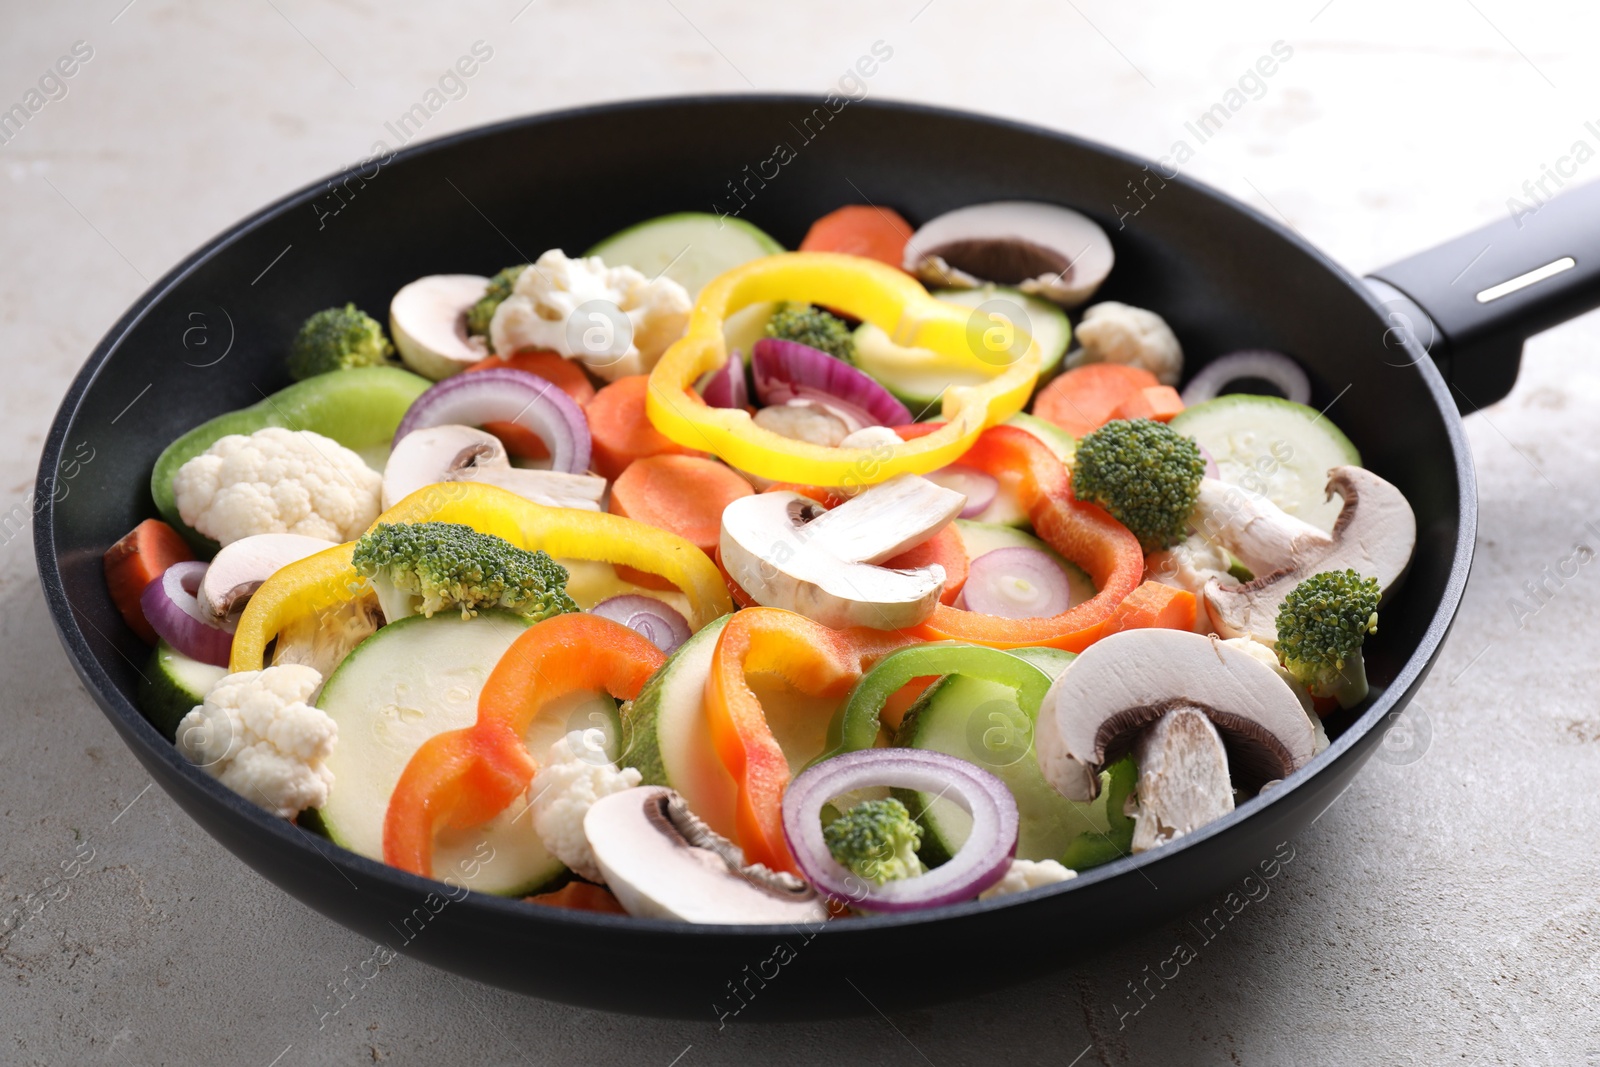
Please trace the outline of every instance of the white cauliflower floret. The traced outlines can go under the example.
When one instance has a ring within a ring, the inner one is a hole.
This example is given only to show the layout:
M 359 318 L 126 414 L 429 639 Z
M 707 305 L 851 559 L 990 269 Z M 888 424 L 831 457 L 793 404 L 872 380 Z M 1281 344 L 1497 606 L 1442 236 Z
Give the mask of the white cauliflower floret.
M 203 703 L 189 712 L 177 727 L 176 745 L 180 752 L 238 794 L 285 818 L 326 803 L 334 778 L 325 764 L 337 740 L 337 725 L 329 715 L 308 703 L 323 679 L 314 668 L 295 664 L 225 675 L 210 688 Z
M 1023 859 L 1013 859 L 1006 873 L 999 882 L 980 893 L 979 899 L 984 900 L 1020 892 L 1073 879 L 1078 875 L 1055 860 L 1032 861 Z
M 1280 662 L 1276 652 L 1264 644 L 1249 637 L 1239 637 L 1222 640 L 1222 644 L 1238 649 L 1263 664 L 1272 668 L 1293 692 L 1313 724 L 1314 732 L 1314 753 L 1321 753 L 1330 743 L 1320 717 L 1316 713 L 1309 693 Z
M 1074 332 L 1083 348 L 1082 363 L 1107 362 L 1134 366 L 1149 370 L 1162 384 L 1175 385 L 1182 374 L 1183 356 L 1179 341 L 1163 319 L 1155 312 L 1112 301 L 1107 301 L 1088 307 Z
M 380 513 L 382 477 L 355 452 L 320 434 L 271 426 L 246 435 L 225 435 L 200 455 L 183 464 L 174 478 L 173 488 L 179 513 L 185 523 L 224 546 L 247 536 L 268 533 L 302 534 L 340 543 L 357 538 Z
M 1232 564 L 1231 554 L 1219 544 L 1207 540 L 1199 533 L 1191 533 L 1187 538 L 1171 548 L 1150 554 L 1146 560 L 1146 579 L 1190 592 L 1196 598 L 1197 606 L 1194 630 L 1201 634 L 1210 634 L 1214 630 L 1203 595 L 1208 580 L 1213 576 L 1230 583 L 1229 570 Z
M 528 795 L 534 829 L 547 850 L 574 872 L 594 882 L 604 881 L 583 829 L 584 816 L 599 798 L 638 786 L 643 778 L 636 768 L 619 769 L 602 754 L 603 735 L 597 730 L 571 732 L 552 746 L 548 756 L 529 786 Z
M 503 355 L 528 347 L 550 350 L 579 361 L 606 381 L 649 372 L 669 345 L 684 335 L 692 305 L 685 288 L 668 277 L 646 278 L 641 272 L 628 266 L 608 267 L 599 257 L 569 258 L 560 249 L 551 249 L 520 274 L 510 296 L 499 305 L 490 323 L 489 335 L 495 353 Z M 620 311 L 627 321 L 627 330 L 615 315 Z

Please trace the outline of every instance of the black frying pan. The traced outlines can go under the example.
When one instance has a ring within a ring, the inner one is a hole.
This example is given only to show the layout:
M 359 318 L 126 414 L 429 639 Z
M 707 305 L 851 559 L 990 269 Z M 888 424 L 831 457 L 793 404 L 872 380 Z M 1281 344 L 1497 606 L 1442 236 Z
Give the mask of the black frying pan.
M 96 348 L 64 399 L 43 452 L 35 543 L 44 592 L 72 664 L 141 763 L 195 820 L 258 871 L 317 910 L 376 941 L 476 979 L 548 998 L 627 1012 L 740 1020 L 844 1015 L 927 1004 L 1016 982 L 1188 909 L 1258 868 L 1338 796 L 1424 678 L 1444 639 L 1466 584 L 1475 532 L 1475 479 L 1456 404 L 1473 411 L 1510 390 L 1524 337 L 1600 303 L 1599 270 L 1578 242 L 1597 228 L 1594 189 L 1565 196 L 1517 226 L 1508 220 L 1378 273 L 1383 282 L 1357 280 L 1280 225 L 1184 177 L 1163 178 L 1137 158 L 1055 133 L 971 114 L 858 101 L 831 115 L 810 97 L 690 98 L 614 105 L 523 119 L 423 144 L 390 160 L 307 187 L 232 228 L 180 264 L 140 299 Z M 156 454 L 184 429 L 285 385 L 284 344 L 308 313 L 346 299 L 378 311 L 401 284 L 429 273 L 485 273 L 557 246 L 575 252 L 628 224 L 677 210 L 733 210 L 736 185 L 746 205 L 741 214 L 793 248 L 812 219 L 848 201 L 891 204 L 915 223 L 961 205 L 1010 198 L 1056 201 L 1097 217 L 1112 235 L 1118 263 L 1100 296 L 1158 309 L 1177 330 L 1193 367 L 1227 351 L 1256 346 L 1290 352 L 1310 370 L 1316 395 L 1376 472 L 1400 486 L 1416 510 L 1419 536 L 1413 567 L 1368 654 L 1374 695 L 1364 708 L 1331 721 L 1333 746 L 1282 785 L 1182 841 L 1102 867 L 1026 901 L 964 904 L 909 916 L 846 920 L 820 929 L 702 927 L 565 912 L 474 894 L 448 899 L 443 886 L 353 855 L 244 801 L 184 761 L 130 701 L 148 650 L 123 626 L 103 587 L 103 550 L 153 509 L 146 482 Z M 1479 294 L 1540 268 L 1553 275 L 1495 299 Z M 794 150 L 786 165 L 766 164 L 780 143 Z

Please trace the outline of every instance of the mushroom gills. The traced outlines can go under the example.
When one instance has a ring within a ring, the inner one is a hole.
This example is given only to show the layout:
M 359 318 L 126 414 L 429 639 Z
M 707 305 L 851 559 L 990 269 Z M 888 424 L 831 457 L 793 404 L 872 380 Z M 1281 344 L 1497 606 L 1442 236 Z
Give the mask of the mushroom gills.
M 592 805 L 584 818 L 584 831 L 607 884 L 629 915 L 713 924 L 821 922 L 827 918 L 826 908 L 811 888 L 799 879 L 756 865 L 745 866 L 739 849 L 704 826 L 672 790 L 656 786 L 642 786 L 605 796 Z
M 1181 705 L 1169 711 L 1139 734 L 1132 751 L 1138 771 L 1137 804 L 1131 850 L 1137 854 L 1187 834 L 1232 811 L 1234 804 L 1228 759 L 1221 735 L 1205 712 L 1191 705 Z

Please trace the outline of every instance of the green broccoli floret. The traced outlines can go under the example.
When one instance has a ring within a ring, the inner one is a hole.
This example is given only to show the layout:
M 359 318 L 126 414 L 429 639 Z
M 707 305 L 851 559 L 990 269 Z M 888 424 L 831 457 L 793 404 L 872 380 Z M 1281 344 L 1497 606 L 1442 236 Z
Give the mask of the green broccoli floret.
M 391 362 L 395 350 L 385 335 L 381 324 L 351 304 L 341 307 L 328 308 L 310 316 L 301 327 L 290 346 L 287 363 L 291 377 L 300 380 L 331 371 L 380 365 Z
M 379 524 L 358 541 L 352 557 L 356 570 L 371 581 L 388 622 L 418 613 L 427 616 L 446 608 L 458 608 L 465 619 L 482 609 L 502 608 L 536 621 L 579 608 L 566 591 L 567 571 L 542 551 L 526 551 L 499 537 L 482 534 L 465 525 L 441 522 Z
M 862 801 L 824 827 L 824 839 L 834 859 L 857 875 L 878 884 L 919 875 L 925 870 L 916 853 L 921 841 L 921 830 L 903 803 L 898 798 Z
M 470 335 L 487 336 L 492 318 L 499 305 L 511 295 L 515 283 L 528 265 L 522 264 L 503 269 L 491 278 L 484 296 L 477 301 L 467 313 L 466 327 Z
M 1336 698 L 1346 709 L 1360 702 L 1369 692 L 1361 648 L 1367 634 L 1376 632 L 1381 591 L 1376 578 L 1364 578 L 1355 570 L 1320 572 L 1300 582 L 1285 599 L 1276 617 L 1277 651 L 1286 669 L 1316 696 Z
M 1084 436 L 1078 443 L 1072 473 L 1072 488 L 1075 498 L 1101 506 L 1135 535 L 1146 553 L 1162 550 L 1184 538 L 1186 524 L 1195 506 L 1206 464 L 1195 443 L 1164 424 L 1150 419 L 1113 420 Z
M 846 363 L 855 364 L 856 352 L 852 334 L 847 324 L 835 315 L 814 306 L 805 304 L 786 304 L 773 314 L 766 327 L 766 336 L 798 342 L 823 351 Z

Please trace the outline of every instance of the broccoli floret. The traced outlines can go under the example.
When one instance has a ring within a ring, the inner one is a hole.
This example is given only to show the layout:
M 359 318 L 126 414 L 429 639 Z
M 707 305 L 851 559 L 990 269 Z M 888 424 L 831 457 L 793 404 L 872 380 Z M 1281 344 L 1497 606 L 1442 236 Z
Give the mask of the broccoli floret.
M 901 800 L 890 798 L 861 802 L 824 827 L 824 839 L 834 859 L 857 875 L 880 885 L 888 881 L 916 876 L 925 872 L 916 852 L 921 842 L 921 830 Z
M 568 572 L 542 551 L 526 551 L 499 537 L 482 534 L 465 525 L 441 522 L 379 524 L 358 541 L 352 557 L 356 570 L 372 582 L 387 622 L 418 613 L 427 616 L 446 608 L 458 608 L 465 619 L 486 608 L 502 608 L 536 621 L 561 613 L 580 610 L 565 590 Z
M 1186 524 L 1195 506 L 1206 464 L 1195 443 L 1164 424 L 1150 419 L 1113 420 L 1084 436 L 1078 443 L 1072 473 L 1072 493 L 1079 500 L 1099 505 L 1136 535 L 1145 553 L 1162 550 L 1184 538 Z
M 391 362 L 395 350 L 378 322 L 351 304 L 341 307 L 328 308 L 311 315 L 301 327 L 291 344 L 287 361 L 290 374 L 296 381 L 331 371 L 380 365 Z
M 1367 696 L 1368 686 L 1361 649 L 1367 634 L 1376 632 L 1381 591 L 1376 578 L 1364 578 L 1355 570 L 1320 572 L 1300 582 L 1287 596 L 1276 615 L 1277 651 L 1286 669 L 1316 696 L 1336 698 L 1342 707 L 1351 707 Z
M 485 293 L 467 312 L 466 327 L 470 335 L 487 336 L 490 323 L 499 305 L 511 295 L 516 281 L 527 267 L 527 263 L 502 269 L 491 278 Z
M 806 304 L 790 304 L 782 306 L 768 321 L 765 332 L 770 337 L 798 342 L 823 351 L 846 363 L 855 364 L 856 350 L 850 329 L 843 320 L 822 309 Z

